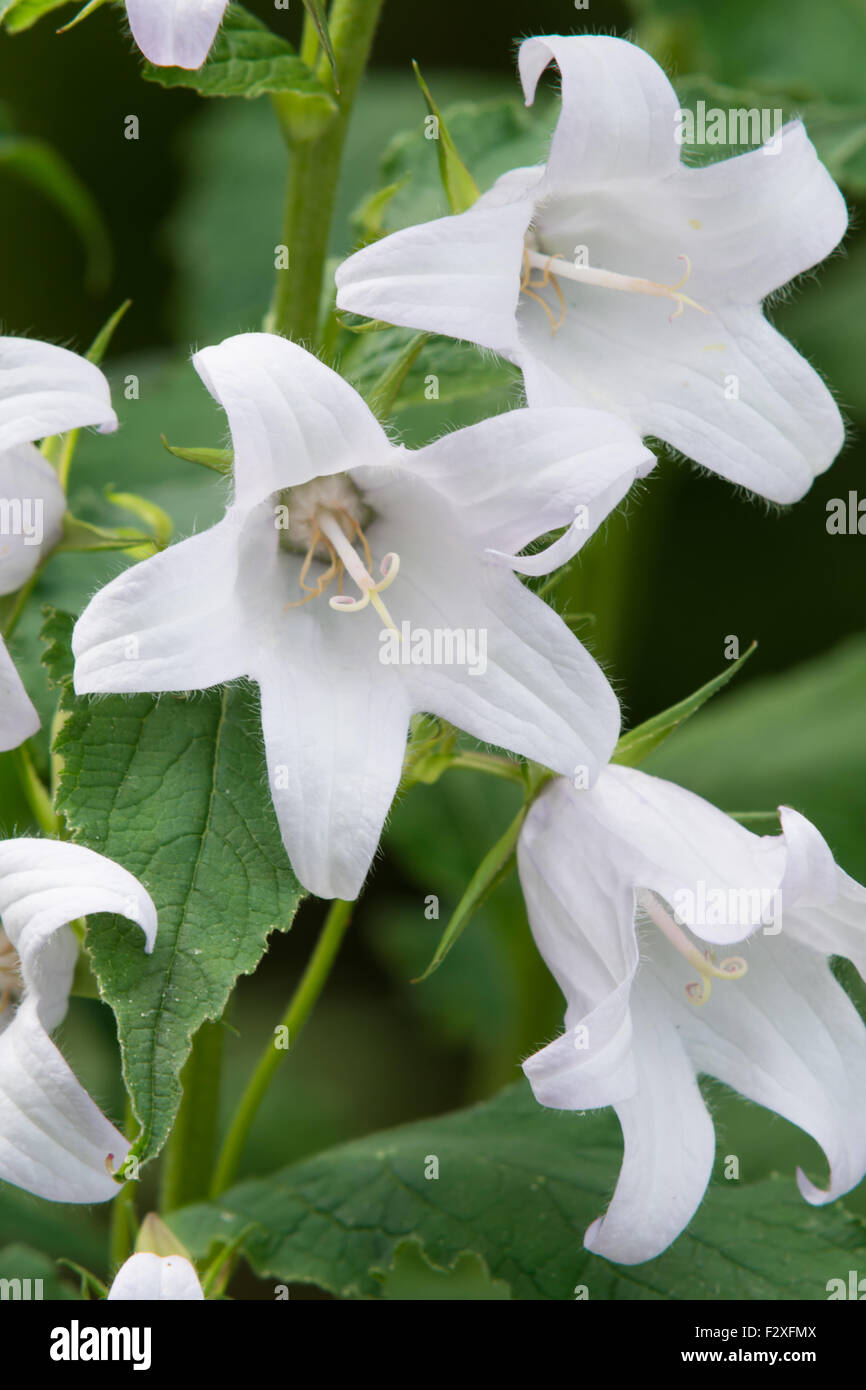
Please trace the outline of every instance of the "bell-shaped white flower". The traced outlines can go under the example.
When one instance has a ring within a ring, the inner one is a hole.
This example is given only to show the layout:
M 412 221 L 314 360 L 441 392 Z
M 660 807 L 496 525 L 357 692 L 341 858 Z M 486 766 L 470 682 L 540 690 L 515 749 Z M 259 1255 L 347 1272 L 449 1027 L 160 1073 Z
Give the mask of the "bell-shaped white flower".
M 68 923 L 90 913 L 115 912 L 142 926 L 146 952 L 152 951 L 157 927 L 156 910 L 146 890 L 127 870 L 85 847 L 66 842 L 23 838 L 0 842 L 0 1162 L 0 1179 L 37 1195 L 60 1202 L 100 1202 L 115 1196 L 119 1188 L 111 1174 L 119 1169 L 130 1144 L 106 1118 L 85 1091 L 49 1036 L 65 1016 L 77 955 L 77 941 Z
M 661 68 L 641 49 L 616 37 L 552 37 L 527 39 L 520 48 L 520 70 L 528 105 L 544 68 L 555 60 L 562 77 L 562 106 L 546 166 L 505 173 L 467 212 L 396 232 L 352 255 L 337 271 L 338 305 L 346 310 L 467 340 L 500 353 L 522 367 L 529 405 L 580 403 L 620 413 L 643 435 L 659 437 L 707 468 L 778 503 L 797 501 L 834 458 L 844 441 L 841 417 L 819 375 L 763 317 L 762 300 L 828 255 L 842 238 L 848 221 L 845 202 L 798 121 L 788 124 L 771 144 L 700 169 L 681 161 L 681 122 L 676 94 Z
M 574 551 L 654 460 L 633 433 L 615 418 L 591 411 L 516 411 L 449 435 L 416 453 L 394 446 L 356 391 L 315 357 L 277 335 L 248 333 L 197 353 L 194 365 L 228 416 L 234 445 L 235 497 L 221 523 L 127 570 L 96 595 L 74 629 L 75 687 L 79 693 L 200 689 L 247 675 L 259 684 L 270 786 L 288 855 L 301 882 L 320 897 L 356 897 L 371 861 L 401 773 L 409 718 L 419 710 L 437 714 L 478 737 L 567 773 L 580 763 L 594 777 L 612 748 L 619 722 L 618 705 L 601 671 L 557 615 L 515 578 L 513 566 L 542 573 Z M 542 555 L 523 560 L 516 554 L 541 534 L 565 526 L 566 533 Z
M 52 467 L 36 448 L 33 441 L 87 425 L 96 425 L 103 431 L 115 429 L 118 423 L 111 407 L 108 382 L 97 367 L 68 350 L 35 340 L 0 336 L 0 596 L 14 592 L 24 584 L 61 537 L 66 504 L 63 489 Z M 0 753 L 16 747 L 35 732 L 40 722 L 24 688 L 0 637 Z
M 622 1126 L 625 1157 L 610 1207 L 585 1233 L 586 1248 L 627 1265 L 655 1257 L 685 1228 L 702 1200 L 714 1162 L 715 1129 L 695 1078 L 710 1075 L 799 1126 L 822 1146 L 831 1171 L 823 1191 L 798 1170 L 800 1193 L 812 1204 L 828 1203 L 855 1186 L 866 1172 L 866 1027 L 828 965 L 830 955 L 847 956 L 866 977 L 866 890 L 839 869 L 818 831 L 795 810 L 781 808 L 782 835 L 757 837 L 699 797 L 637 770 L 612 766 L 585 792 L 559 778 L 548 784 L 530 811 L 518 847 L 519 870 L 535 941 L 566 997 L 565 1033 L 523 1064 L 537 1100 L 547 1107 L 581 1111 L 613 1104 Z
M 204 1301 L 204 1293 L 195 1269 L 189 1260 L 178 1254 L 163 1256 L 146 1252 L 133 1254 L 118 1271 L 107 1296 L 108 1300 L 129 1301 Z
M 135 42 L 146 58 L 156 66 L 175 66 L 191 70 L 201 67 L 207 56 L 227 7 L 228 0 L 126 0 L 127 15 Z

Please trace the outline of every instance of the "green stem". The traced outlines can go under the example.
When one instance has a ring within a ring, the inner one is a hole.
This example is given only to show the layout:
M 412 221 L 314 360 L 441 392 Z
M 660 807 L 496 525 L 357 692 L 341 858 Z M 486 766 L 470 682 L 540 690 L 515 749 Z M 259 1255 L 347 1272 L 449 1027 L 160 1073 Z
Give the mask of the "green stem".
M 72 461 L 78 442 L 80 430 L 72 430 L 64 437 L 57 464 L 58 477 L 65 494 L 68 490 L 69 475 Z
M 319 40 L 315 25 L 308 11 L 304 15 L 301 44 L 299 50 L 299 55 L 301 59 L 309 68 L 313 69 L 319 50 Z
M 294 1045 L 326 983 L 350 919 L 354 904 L 335 898 L 326 917 L 319 939 L 298 986 L 278 1026 L 269 1040 L 247 1085 L 231 1124 L 220 1154 L 211 1188 L 211 1196 L 216 1197 L 228 1187 L 234 1179 L 242 1152 L 255 1116 L 273 1077 L 287 1053 Z M 277 1046 L 281 1029 L 285 1029 L 288 1047 Z
M 337 114 L 318 138 L 290 141 L 290 165 L 281 241 L 289 248 L 289 268 L 278 271 L 269 320 L 274 331 L 311 344 L 316 344 L 322 281 L 342 154 L 351 111 L 370 51 L 383 0 L 334 0 L 328 22 L 339 74 L 340 90 L 337 94 L 326 56 L 320 54 L 316 72 L 337 103 Z M 303 46 L 308 52 L 311 44 L 305 37 Z
M 221 1023 L 205 1022 L 196 1034 L 190 1055 L 181 1074 L 183 1098 L 162 1165 L 160 1193 L 160 1211 L 169 1212 L 206 1197 L 211 1183 L 217 1138 L 224 1028 Z
M 2 636 L 7 640 L 11 637 L 25 608 L 27 601 L 37 582 L 39 571 L 37 569 L 14 597 L 2 623 Z
M 13 750 L 13 758 L 22 788 L 33 815 L 41 830 L 47 835 L 56 836 L 60 833 L 62 822 L 55 812 L 52 803 L 51 797 L 34 768 L 28 747 L 26 743 Z
M 130 1180 L 121 1188 L 112 1204 L 110 1234 L 110 1268 L 113 1275 L 132 1254 L 135 1241 L 135 1224 L 134 1205 L 136 1184 Z
M 451 758 L 450 767 L 459 767 L 482 772 L 525 786 L 525 776 L 522 765 L 506 757 L 468 750 L 461 750 Z
M 110 1272 L 114 1274 L 133 1252 L 137 1230 L 137 1223 L 135 1206 L 137 1182 L 130 1179 L 118 1192 L 111 1205 L 109 1248 Z M 137 1128 L 131 1102 L 127 1097 L 124 1130 L 128 1138 Z

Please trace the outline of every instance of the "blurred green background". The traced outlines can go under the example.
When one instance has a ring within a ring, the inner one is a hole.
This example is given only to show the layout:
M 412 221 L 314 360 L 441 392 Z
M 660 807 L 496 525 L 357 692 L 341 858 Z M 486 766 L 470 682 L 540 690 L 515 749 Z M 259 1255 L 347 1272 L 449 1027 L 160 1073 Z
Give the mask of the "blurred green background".
M 866 193 L 866 25 L 860 5 L 818 9 L 804 0 L 719 0 L 714 6 L 655 0 L 631 7 L 594 0 L 588 12 L 565 0 L 441 0 L 434 8 L 387 2 L 372 64 L 353 118 L 330 252 L 344 256 L 356 241 L 350 214 L 382 181 L 382 153 L 403 131 L 414 131 L 416 145 L 391 151 L 391 169 L 411 165 L 425 110 L 408 63 L 417 57 L 440 106 L 518 98 L 514 41 L 530 33 L 584 31 L 636 34 L 692 93 L 706 92 L 719 105 L 747 104 L 727 94 L 757 93 L 760 103 L 802 112 L 849 200 L 853 224 L 843 251 L 769 310 L 773 320 L 828 379 L 849 422 L 848 441 L 840 459 L 795 509 L 776 510 L 670 458 L 589 546 L 565 598 L 569 608 L 589 614 L 579 632 L 605 664 L 632 724 L 678 700 L 722 669 L 728 636 L 761 643 L 738 682 L 647 765 L 708 794 L 727 810 L 765 810 L 788 800 L 814 818 L 847 869 L 866 880 L 866 649 L 861 634 L 866 537 L 827 534 L 827 502 L 864 486 L 866 243 L 860 205 Z M 223 421 L 188 362 L 190 349 L 260 324 L 269 299 L 285 172 L 285 153 L 268 101 L 209 101 L 140 80 L 140 61 L 115 7 L 107 6 L 69 34 L 56 38 L 51 18 L 14 39 L 0 34 L 0 129 L 41 138 L 63 154 L 93 194 L 107 222 L 114 254 L 114 275 L 101 293 L 87 291 L 82 247 L 52 204 L 0 164 L 0 318 L 4 332 L 25 333 L 83 350 L 121 299 L 133 299 L 107 366 L 122 424 L 116 437 L 85 437 L 75 461 L 72 509 L 94 522 L 111 519 L 103 491 L 110 482 L 150 497 L 170 512 L 180 537 L 215 520 L 225 496 L 216 476 L 169 457 L 160 443 L 222 444 Z M 557 1033 L 561 1002 L 535 955 L 514 879 L 496 891 L 437 976 L 413 986 L 474 867 L 514 813 L 510 786 L 456 770 L 432 788 L 416 788 L 394 809 L 382 856 L 325 999 L 258 1117 L 243 1171 L 257 1174 L 349 1137 L 465 1104 L 518 1077 L 520 1060 Z M 311 949 L 321 909 L 307 904 L 288 937 L 276 937 L 254 980 L 242 980 L 227 1041 L 227 1112 Z M 815 1147 L 789 1126 L 713 1087 L 720 1154 L 739 1153 L 746 1181 L 803 1162 L 820 1176 Z M 104 1215 L 52 1208 L 0 1186 L 2 1234 L 102 1268 Z M 76 999 L 61 1042 L 92 1094 L 116 1117 L 123 1109 L 111 1014 L 95 1001 Z M 492 384 L 489 399 L 409 404 L 396 420 L 411 444 L 517 401 L 515 389 Z M 74 613 L 123 560 L 65 556 L 50 565 L 36 596 Z M 46 715 L 51 702 L 40 681 L 35 610 L 13 648 Z M 0 758 L 0 821 L 6 832 L 28 829 L 27 813 Z M 300 0 L 286 13 L 261 0 L 247 6 L 292 40 L 301 20 Z M 470 156 L 466 161 L 483 186 L 511 162 L 508 149 Z M 525 137 L 542 154 L 557 105 L 550 96 Z M 140 399 L 127 402 L 121 386 L 130 373 L 140 378 Z M 124 119 L 139 116 L 140 140 L 124 140 Z M 439 897 L 439 922 L 424 919 L 425 897 Z M 475 117 L 464 110 L 452 127 L 472 132 Z M 256 1283 L 244 1275 L 235 1292 L 256 1296 Z M 863 1189 L 847 1203 L 866 1214 Z

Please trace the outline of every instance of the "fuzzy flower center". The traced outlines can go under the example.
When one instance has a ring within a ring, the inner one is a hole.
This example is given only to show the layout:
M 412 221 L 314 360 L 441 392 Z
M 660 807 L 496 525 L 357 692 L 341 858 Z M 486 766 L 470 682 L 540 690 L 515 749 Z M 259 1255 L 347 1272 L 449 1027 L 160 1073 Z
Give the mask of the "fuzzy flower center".
M 0 1015 L 2 1015 L 12 1001 L 20 996 L 23 986 L 20 970 L 19 955 L 0 926 Z
M 372 553 L 364 530 L 375 516 L 353 481 L 344 474 L 317 479 L 281 493 L 280 501 L 287 514 L 287 525 L 280 530 L 280 543 L 284 548 L 304 556 L 299 578 L 303 597 L 285 604 L 286 609 L 301 606 L 322 595 L 333 582 L 339 591 L 329 598 L 330 606 L 340 613 L 357 613 L 371 604 L 386 627 L 400 634 L 381 596 L 397 577 L 400 561 L 397 553 L 387 552 L 380 564 L 381 579 L 374 579 Z M 347 576 L 357 589 L 358 597 L 342 592 Z M 314 584 L 309 582 L 311 569 L 316 562 L 323 566 Z
M 639 890 L 636 896 L 638 904 L 674 947 L 698 972 L 700 979 L 686 985 L 686 993 L 691 1002 L 697 1005 L 705 1004 L 709 998 L 712 979 L 733 980 L 740 979 L 746 974 L 748 967 L 746 961 L 740 956 L 727 957 L 716 967 L 709 949 L 702 953 L 686 935 L 681 927 L 664 907 L 655 894 L 645 890 Z
M 549 255 L 532 245 L 531 235 L 524 246 L 520 291 L 542 307 L 550 323 L 552 333 L 556 333 L 566 318 L 566 302 L 559 282 L 560 278 L 615 291 L 669 298 L 677 305 L 669 317 L 671 322 L 680 316 L 686 304 L 703 314 L 710 312 L 680 291 L 691 275 L 691 263 L 688 256 L 681 254 L 676 258 L 685 263 L 686 269 L 679 281 L 670 285 L 570 261 L 559 253 Z M 556 303 L 556 314 L 542 293 L 550 287 L 553 291 Z M 533 271 L 539 272 L 533 280 Z

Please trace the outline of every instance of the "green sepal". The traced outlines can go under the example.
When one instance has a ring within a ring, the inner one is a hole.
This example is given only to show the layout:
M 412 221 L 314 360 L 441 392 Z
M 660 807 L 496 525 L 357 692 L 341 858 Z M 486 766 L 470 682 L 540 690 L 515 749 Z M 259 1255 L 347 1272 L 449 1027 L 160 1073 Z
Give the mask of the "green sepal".
M 170 445 L 167 441 L 165 435 L 161 435 L 162 441 L 166 450 L 177 458 L 201 465 L 224 476 L 230 474 L 233 466 L 233 451 L 228 449 L 206 448 L 184 448 Z
M 205 97 L 239 97 L 252 100 L 265 94 L 277 97 L 280 116 L 288 134 L 295 139 L 309 139 L 320 133 L 336 115 L 338 108 L 333 96 L 302 60 L 291 45 L 238 4 L 231 4 L 228 8 L 208 58 L 201 68 L 193 71 L 177 67 L 158 67 L 146 61 L 142 73 L 146 79 L 167 88 L 188 87 Z
M 105 498 L 114 505 L 134 515 L 148 527 L 153 541 L 160 550 L 166 547 L 173 533 L 174 525 L 170 516 L 158 505 L 134 493 L 117 492 L 110 486 L 105 489 Z
M 324 6 L 321 0 L 303 0 L 304 5 L 316 29 L 322 49 L 330 66 L 336 93 L 340 93 L 339 78 L 335 54 L 331 40 Z
M 437 121 L 437 151 L 441 180 L 452 213 L 457 214 L 464 212 L 475 203 L 480 195 L 480 190 L 462 160 L 447 127 L 422 75 L 418 64 L 413 60 L 413 68 L 430 114 Z
M 64 518 L 63 535 L 57 549 L 57 553 L 122 550 L 132 550 L 146 545 L 148 555 L 158 549 L 152 537 L 132 528 L 119 528 L 112 530 L 93 525 L 67 512 Z
M 626 733 L 619 739 L 611 759 L 613 763 L 626 766 L 636 766 L 669 737 L 672 733 L 736 675 L 757 647 L 757 642 L 753 642 L 744 654 L 730 665 L 726 670 L 685 699 Z
M 496 888 L 510 873 L 514 866 L 517 841 L 530 805 L 528 800 L 503 834 L 486 854 L 477 868 L 447 925 L 428 967 L 414 983 L 419 983 L 426 979 L 440 966 L 476 911 Z

